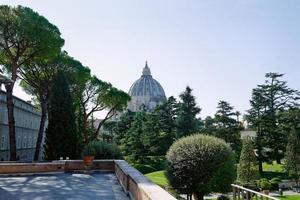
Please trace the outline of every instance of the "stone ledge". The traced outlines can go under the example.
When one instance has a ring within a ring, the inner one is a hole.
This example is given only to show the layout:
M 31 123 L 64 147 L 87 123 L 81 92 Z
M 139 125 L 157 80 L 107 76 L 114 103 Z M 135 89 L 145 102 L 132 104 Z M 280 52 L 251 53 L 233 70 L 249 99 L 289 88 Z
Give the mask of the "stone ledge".
M 176 200 L 176 199 L 162 188 L 159 186 L 148 180 L 144 175 L 134 168 L 127 163 L 126 161 L 122 160 L 115 160 L 115 172 L 118 179 L 123 187 L 130 195 L 132 199 L 139 200 Z

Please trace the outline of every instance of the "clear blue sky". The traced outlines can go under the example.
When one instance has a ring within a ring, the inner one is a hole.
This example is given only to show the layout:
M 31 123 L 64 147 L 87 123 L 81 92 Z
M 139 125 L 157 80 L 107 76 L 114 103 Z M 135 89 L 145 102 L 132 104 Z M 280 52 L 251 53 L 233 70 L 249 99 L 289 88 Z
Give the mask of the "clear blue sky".
M 264 73 L 269 72 L 277 72 L 284 73 L 290 87 L 300 90 L 300 1 L 292 0 L 193 0 L 118 0 L 95 1 L 89 0 L 30 0 L 6 0 L 0 2 L 3 4 L 28 6 L 47 18 L 59 28 L 65 41 L 64 49 L 72 56 L 91 68 L 93 74 L 123 90 L 128 91 L 132 83 L 140 76 L 146 59 L 149 64 L 154 78 L 158 80 L 164 88 L 167 96 L 177 96 L 188 85 L 193 88 L 198 103 L 202 110 L 202 116 L 215 114 L 218 100 L 225 100 L 229 102 L 237 109 L 242 112 L 248 109 L 252 88 L 264 81 Z M 18 88 L 14 95 L 27 98 Z

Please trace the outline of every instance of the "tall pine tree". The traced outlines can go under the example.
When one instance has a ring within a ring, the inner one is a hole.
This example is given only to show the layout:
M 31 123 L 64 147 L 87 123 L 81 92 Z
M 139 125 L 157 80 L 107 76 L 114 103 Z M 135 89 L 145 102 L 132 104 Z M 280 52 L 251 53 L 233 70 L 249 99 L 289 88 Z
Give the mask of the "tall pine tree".
M 75 121 L 74 108 L 73 103 L 70 92 L 69 85 L 66 78 L 64 73 L 62 71 L 57 74 L 52 87 L 52 94 L 50 99 L 49 110 L 49 122 L 48 127 L 46 131 L 45 152 L 47 160 L 56 160 L 62 157 L 70 157 L 72 160 L 78 157 L 77 147 L 79 142 L 78 137 Z
M 178 138 L 192 134 L 197 132 L 198 128 L 199 120 L 195 117 L 200 113 L 201 109 L 197 106 L 195 99 L 195 98 L 192 94 L 192 90 L 190 87 L 186 87 L 186 90 L 179 96 L 181 101 L 178 103 L 177 114 L 177 118 L 176 122 L 177 126 L 177 132 L 176 137 Z
M 264 84 L 259 85 L 253 90 L 251 102 L 251 108 L 248 112 L 248 120 L 252 125 L 256 126 L 257 132 L 257 146 L 259 146 L 258 153 L 263 150 L 262 146 L 267 147 L 272 150 L 268 155 L 269 159 L 276 160 L 279 164 L 284 155 L 287 138 L 286 134 L 280 130 L 278 120 L 278 112 L 289 109 L 299 105 L 299 95 L 298 91 L 292 89 L 287 86 L 287 82 L 282 80 L 283 74 L 273 73 L 268 73 L 265 75 L 266 79 Z

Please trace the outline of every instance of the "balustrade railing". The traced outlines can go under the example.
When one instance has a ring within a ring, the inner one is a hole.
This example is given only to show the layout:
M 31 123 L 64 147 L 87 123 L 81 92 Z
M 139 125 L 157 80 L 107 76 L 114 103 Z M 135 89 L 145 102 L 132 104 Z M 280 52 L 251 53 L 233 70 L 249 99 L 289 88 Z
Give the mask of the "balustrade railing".
M 238 185 L 232 184 L 233 190 L 233 200 L 280 200 L 280 199 L 267 195 L 263 193 L 258 192 L 244 187 Z

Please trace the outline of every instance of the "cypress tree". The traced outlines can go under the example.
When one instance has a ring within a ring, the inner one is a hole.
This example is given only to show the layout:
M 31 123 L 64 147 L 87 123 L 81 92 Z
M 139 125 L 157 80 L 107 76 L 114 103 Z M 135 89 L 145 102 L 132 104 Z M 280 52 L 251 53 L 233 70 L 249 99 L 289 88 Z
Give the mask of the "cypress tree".
M 55 160 L 61 157 L 69 157 L 73 159 L 77 157 L 77 147 L 78 141 L 75 120 L 74 108 L 73 103 L 70 92 L 69 85 L 65 76 L 64 72 L 58 72 L 53 84 L 52 89 L 52 95 L 50 99 L 49 110 L 49 122 L 48 127 L 46 131 L 45 152 L 47 160 Z

